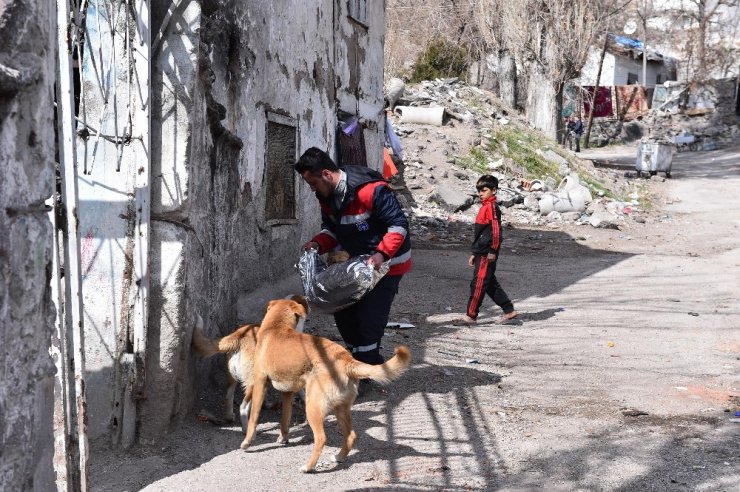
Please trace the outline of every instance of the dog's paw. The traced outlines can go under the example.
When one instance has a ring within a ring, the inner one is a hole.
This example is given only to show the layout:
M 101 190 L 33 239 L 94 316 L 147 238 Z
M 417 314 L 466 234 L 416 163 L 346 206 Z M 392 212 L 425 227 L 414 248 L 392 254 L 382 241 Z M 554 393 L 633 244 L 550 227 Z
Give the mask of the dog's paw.
M 287 436 L 285 436 L 279 435 L 276 441 L 278 444 L 282 444 L 285 445 L 289 443 L 289 440 Z
M 338 453 L 334 455 L 331 458 L 333 462 L 337 463 L 341 463 L 345 461 L 346 457 L 342 457 L 340 453 Z
M 309 468 L 305 465 L 300 468 L 300 470 L 301 472 L 306 473 L 313 473 L 314 471 L 314 469 L 307 469 Z
M 246 439 L 244 439 L 240 445 L 240 447 L 242 450 L 246 450 L 249 448 L 250 444 L 250 442 Z

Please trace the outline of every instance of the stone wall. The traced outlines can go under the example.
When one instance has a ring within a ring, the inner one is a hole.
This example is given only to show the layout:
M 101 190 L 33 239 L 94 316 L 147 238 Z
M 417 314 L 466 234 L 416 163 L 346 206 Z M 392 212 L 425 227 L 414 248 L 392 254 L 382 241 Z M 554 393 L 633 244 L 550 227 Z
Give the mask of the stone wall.
M 0 36 L 3 46 L 0 56 L 0 490 L 50 490 L 54 489 L 52 419 L 54 366 L 49 353 L 55 316 L 50 287 L 52 248 L 52 226 L 44 203 L 54 192 L 54 165 L 53 96 L 55 43 L 53 30 L 55 11 L 52 3 L 26 0 L 11 0 L 0 3 Z

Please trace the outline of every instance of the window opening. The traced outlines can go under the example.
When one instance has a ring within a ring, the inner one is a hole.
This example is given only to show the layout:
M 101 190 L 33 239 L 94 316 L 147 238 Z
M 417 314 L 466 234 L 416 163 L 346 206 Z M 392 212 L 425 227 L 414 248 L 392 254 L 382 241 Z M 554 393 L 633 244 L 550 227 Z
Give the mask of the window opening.
M 268 221 L 275 221 L 279 223 L 296 219 L 296 174 L 293 167 L 296 160 L 297 136 L 297 125 L 294 119 L 269 112 L 267 116 L 266 149 L 266 191 L 265 216 Z
M 367 0 L 349 0 L 349 14 L 351 18 L 360 23 L 367 26 Z

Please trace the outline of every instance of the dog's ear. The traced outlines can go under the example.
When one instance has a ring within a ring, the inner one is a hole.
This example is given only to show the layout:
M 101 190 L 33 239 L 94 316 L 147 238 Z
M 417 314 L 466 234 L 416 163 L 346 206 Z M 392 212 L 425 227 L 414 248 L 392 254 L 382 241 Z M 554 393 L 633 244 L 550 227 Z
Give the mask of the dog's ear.
M 290 299 L 295 302 L 303 306 L 304 309 L 307 316 L 310 311 L 307 299 L 304 296 L 300 295 L 292 295 Z
M 267 305 L 266 307 L 266 311 L 269 311 L 271 307 L 272 308 L 276 301 L 277 300 L 270 300 Z
M 292 308 L 298 319 L 299 318 L 306 318 L 308 314 L 308 307 L 305 299 L 299 300 L 293 300 L 292 304 Z M 300 297 L 299 295 L 295 297 Z

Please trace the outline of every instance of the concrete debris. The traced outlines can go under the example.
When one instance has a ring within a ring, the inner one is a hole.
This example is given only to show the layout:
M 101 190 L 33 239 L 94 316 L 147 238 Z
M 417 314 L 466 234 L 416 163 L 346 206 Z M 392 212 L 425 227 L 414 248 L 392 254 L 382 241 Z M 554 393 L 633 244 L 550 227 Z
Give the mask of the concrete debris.
M 608 228 L 623 227 L 626 220 L 646 223 L 638 201 L 637 182 L 622 171 L 595 168 L 592 162 L 580 160 L 577 156 L 566 157 L 553 148 L 544 146 L 534 151 L 564 178 L 558 183 L 553 176 L 531 176 L 524 178 L 520 175 L 503 138 L 494 142 L 499 151 L 491 151 L 491 138 L 505 124 L 515 129 L 526 131 L 527 125 L 524 119 L 503 105 L 492 93 L 468 86 L 458 79 L 440 79 L 417 84 L 408 84 L 397 100 L 396 112 L 389 115 L 405 149 L 404 161 L 398 166 L 400 173 L 390 181 L 410 217 L 411 232 L 418 241 L 450 245 L 463 245 L 469 242 L 470 227 L 480 207 L 476 198 L 475 183 L 484 171 L 499 178 L 497 202 L 501 208 L 504 225 L 562 228 L 569 224 Z M 408 119 L 411 109 L 435 109 L 445 114 L 441 124 L 413 123 Z M 619 196 L 631 198 L 624 202 L 606 197 L 603 190 L 579 179 L 574 170 L 599 177 L 595 180 L 617 187 Z
M 620 121 L 620 118 L 594 118 L 590 142 L 594 146 L 602 146 L 612 143 L 630 143 L 638 141 L 645 137 L 674 144 L 678 150 L 712 150 L 735 142 L 739 132 L 737 123 L 735 98 L 736 82 L 734 78 L 714 80 L 702 83 L 667 82 L 655 88 L 651 108 L 645 115 L 630 121 Z M 687 135 L 691 136 L 690 142 L 683 138 Z
M 600 212 L 593 213 L 589 219 L 589 224 L 596 228 L 609 228 L 618 229 L 618 221 L 619 219 L 617 215 L 607 211 L 600 211 Z

